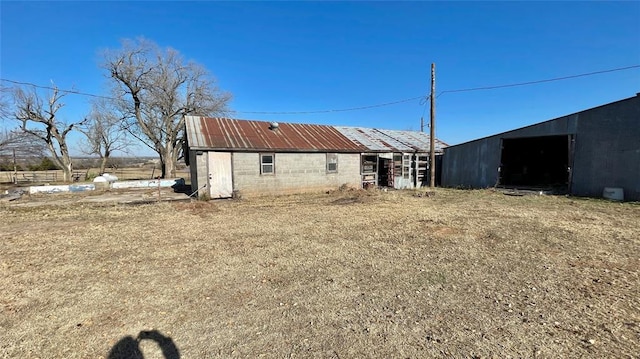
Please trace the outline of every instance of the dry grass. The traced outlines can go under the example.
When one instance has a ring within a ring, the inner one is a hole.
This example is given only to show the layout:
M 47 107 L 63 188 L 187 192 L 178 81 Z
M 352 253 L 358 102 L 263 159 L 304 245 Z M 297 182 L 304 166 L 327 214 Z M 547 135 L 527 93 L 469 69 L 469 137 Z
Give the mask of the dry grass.
M 231 357 L 284 357 L 323 358 L 404 357 L 631 358 L 640 354 L 640 206 L 602 201 L 539 196 L 511 197 L 489 191 L 438 190 L 436 197 L 418 198 L 407 192 L 336 191 L 330 194 L 301 195 L 231 201 L 168 203 L 130 207 L 0 207 L 0 358 L 117 358 L 109 353 L 120 339 L 153 329 L 172 339 L 182 358 Z M 140 347 L 147 357 L 163 357 L 153 340 L 141 340 Z

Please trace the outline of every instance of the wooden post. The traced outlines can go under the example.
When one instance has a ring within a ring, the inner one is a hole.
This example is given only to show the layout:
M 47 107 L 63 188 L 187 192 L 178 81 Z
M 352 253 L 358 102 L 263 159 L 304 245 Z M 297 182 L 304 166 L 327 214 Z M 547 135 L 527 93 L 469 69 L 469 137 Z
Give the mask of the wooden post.
M 17 185 L 18 184 L 17 177 L 17 166 L 16 155 L 16 151 L 14 147 L 13 152 L 13 160 L 14 174 L 14 178 L 13 183 Z
M 431 90 L 430 101 L 431 105 L 430 116 L 430 188 L 435 188 L 435 63 L 431 63 Z

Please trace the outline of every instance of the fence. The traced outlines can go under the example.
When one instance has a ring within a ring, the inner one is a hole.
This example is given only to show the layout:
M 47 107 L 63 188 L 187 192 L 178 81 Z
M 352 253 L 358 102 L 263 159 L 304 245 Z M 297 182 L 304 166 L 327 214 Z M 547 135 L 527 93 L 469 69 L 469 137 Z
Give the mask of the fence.
M 62 170 L 51 170 L 47 171 L 19 171 L 15 173 L 12 171 L 0 171 L 0 183 L 11 184 L 37 184 L 62 182 L 64 176 Z M 112 169 L 107 172 L 118 177 L 121 180 L 149 179 L 154 178 L 160 175 L 159 169 L 133 167 L 131 168 L 124 168 Z M 72 178 L 72 182 L 81 182 L 93 179 L 98 173 L 100 169 L 94 168 L 87 170 L 73 171 Z M 189 183 L 190 174 L 188 168 L 177 171 L 176 177 L 184 178 Z
M 58 182 L 58 173 L 55 171 L 39 171 L 37 172 L 19 172 L 15 173 L 11 172 L 7 173 L 10 177 L 9 183 L 10 182 L 18 184 L 31 183 L 41 183 Z

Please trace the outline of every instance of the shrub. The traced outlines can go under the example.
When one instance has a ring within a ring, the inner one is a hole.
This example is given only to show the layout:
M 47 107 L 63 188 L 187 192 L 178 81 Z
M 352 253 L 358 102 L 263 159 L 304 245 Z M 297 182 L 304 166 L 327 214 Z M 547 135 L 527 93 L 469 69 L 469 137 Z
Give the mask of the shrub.
M 14 166 L 12 162 L 0 162 L 0 171 L 14 171 Z M 22 171 L 22 166 L 19 164 L 16 165 L 16 170 L 18 171 Z
M 43 157 L 40 163 L 38 164 L 34 164 L 28 165 L 28 170 L 33 171 L 58 170 L 56 169 L 60 169 L 55 165 L 51 159 L 47 157 Z

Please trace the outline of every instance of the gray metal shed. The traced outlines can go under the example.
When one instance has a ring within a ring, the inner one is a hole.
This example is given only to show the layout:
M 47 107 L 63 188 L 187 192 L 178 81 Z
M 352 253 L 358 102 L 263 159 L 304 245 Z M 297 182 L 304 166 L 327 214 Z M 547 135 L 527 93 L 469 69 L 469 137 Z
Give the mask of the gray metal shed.
M 578 196 L 601 197 L 605 187 L 623 188 L 626 200 L 640 201 L 640 93 L 633 97 L 600 106 L 566 116 L 446 148 L 443 155 L 442 176 L 442 186 L 453 187 L 482 188 L 497 186 L 524 188 L 549 189 Z

